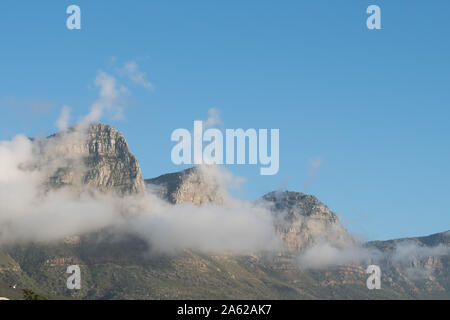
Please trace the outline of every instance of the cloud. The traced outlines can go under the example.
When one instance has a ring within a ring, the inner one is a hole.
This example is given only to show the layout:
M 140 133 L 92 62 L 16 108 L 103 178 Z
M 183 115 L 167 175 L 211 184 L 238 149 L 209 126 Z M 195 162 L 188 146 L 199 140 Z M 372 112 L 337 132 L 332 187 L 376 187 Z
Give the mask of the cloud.
M 317 269 L 335 266 L 348 265 L 363 265 L 376 264 L 383 265 L 388 269 L 387 265 L 400 268 L 409 279 L 414 281 L 426 279 L 433 274 L 433 267 L 426 264 L 427 257 L 438 257 L 450 254 L 450 248 L 442 244 L 434 247 L 423 246 L 413 241 L 404 240 L 398 243 L 392 251 L 383 252 L 374 247 L 364 247 L 360 245 L 342 247 L 338 247 L 328 242 L 321 242 L 307 249 L 296 257 L 295 262 L 298 267 L 309 269 Z
M 410 280 L 417 281 L 424 280 L 430 277 L 434 270 L 433 265 L 427 265 L 427 258 L 432 257 L 438 257 L 450 254 L 450 248 L 442 244 L 432 247 L 424 246 L 412 240 L 404 240 L 397 244 L 390 258 L 394 264 L 399 266 L 404 269 L 405 274 Z
M 429 278 L 433 273 L 433 269 L 427 269 L 420 267 L 407 267 L 405 270 L 405 274 L 410 280 L 417 281 L 423 280 Z
M 143 87 L 148 90 L 153 91 L 154 89 L 154 85 L 146 79 L 146 75 L 145 73 L 140 71 L 139 67 L 135 61 L 128 61 L 130 62 L 126 62 L 121 70 L 131 81 L 138 85 Z
M 180 250 L 187 249 L 199 250 L 208 253 L 231 254 L 241 254 L 274 250 L 281 247 L 281 241 L 274 232 L 271 214 L 263 208 L 247 204 L 243 206 L 230 208 L 218 205 L 195 206 L 191 204 L 184 204 L 172 205 L 162 204 L 157 211 L 149 211 L 139 216 L 131 222 L 132 229 L 136 231 L 140 236 L 148 240 L 153 249 L 160 252 L 174 253 Z
M 56 127 L 57 127 L 59 131 L 63 131 L 68 129 L 69 125 L 70 116 L 71 108 L 67 106 L 63 106 L 60 116 L 57 121 L 56 123 Z
M 302 268 L 320 268 L 351 264 L 359 264 L 379 259 L 382 257 L 382 253 L 376 249 L 370 249 L 359 246 L 352 246 L 341 248 L 339 248 L 328 242 L 321 242 L 307 249 L 296 258 L 297 265 Z
M 100 70 L 97 74 L 95 81 L 95 85 L 100 88 L 98 99 L 92 104 L 89 114 L 84 117 L 79 123 L 84 124 L 99 121 L 106 111 L 110 113 L 112 120 L 123 119 L 123 107 L 122 105 L 123 95 L 129 92 L 127 88 L 117 83 L 117 80 L 112 76 Z
M 411 264 L 426 257 L 446 255 L 450 253 L 448 246 L 440 245 L 433 247 L 429 247 L 421 245 L 413 241 L 406 240 L 398 243 L 392 255 L 392 261 L 398 263 L 407 264 Z
M 12 141 L 0 141 L 0 243 L 20 241 L 40 241 L 57 239 L 79 231 L 93 231 L 111 222 L 117 216 L 112 214 L 111 205 L 106 199 L 99 198 L 95 199 L 87 195 L 78 195 L 68 190 L 55 190 L 49 193 L 45 192 L 46 188 L 44 183 L 54 168 L 52 158 L 41 151 L 46 150 L 55 150 L 50 145 L 43 148 L 41 139 L 31 140 L 19 134 Z M 52 155 L 57 163 L 58 158 L 57 154 Z
M 229 190 L 236 190 L 240 189 L 242 185 L 246 182 L 246 178 L 235 176 L 229 171 L 224 168 L 217 165 L 208 165 L 204 164 L 197 167 L 201 174 L 205 175 L 205 179 L 208 181 L 213 181 L 221 188 L 223 193 Z
M 208 118 L 204 123 L 204 127 L 205 129 L 217 126 L 217 125 L 221 125 L 223 124 L 221 119 L 219 110 L 215 107 L 213 107 L 208 110 Z

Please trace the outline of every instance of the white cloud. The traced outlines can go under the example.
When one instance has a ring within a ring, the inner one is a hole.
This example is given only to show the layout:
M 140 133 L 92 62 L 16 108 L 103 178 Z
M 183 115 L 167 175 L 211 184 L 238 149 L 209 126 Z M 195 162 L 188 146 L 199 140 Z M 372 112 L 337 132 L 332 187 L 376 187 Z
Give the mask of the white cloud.
M 222 125 L 222 121 L 220 117 L 220 113 L 218 109 L 215 107 L 213 107 L 208 110 L 208 118 L 204 123 L 204 129 L 214 127 L 218 125 Z
M 130 61 L 125 63 L 123 68 L 122 70 L 132 82 L 143 87 L 148 90 L 154 90 L 154 85 L 146 79 L 146 74 L 143 72 L 139 70 L 139 67 L 135 61 Z
M 56 123 L 56 127 L 57 127 L 59 131 L 63 131 L 67 129 L 69 127 L 69 123 L 70 117 L 71 108 L 67 106 L 63 106 L 60 116 L 58 119 Z
M 417 242 L 405 240 L 398 243 L 392 255 L 392 260 L 397 263 L 411 264 L 415 261 L 422 259 L 426 257 L 435 256 L 440 256 L 445 255 L 450 253 L 449 247 L 443 245 L 439 245 L 434 247 L 430 247 L 419 245 Z
M 370 249 L 359 246 L 351 246 L 343 248 L 339 248 L 327 242 L 321 242 L 307 249 L 296 258 L 297 265 L 303 268 L 319 268 L 351 264 L 360 264 L 364 262 L 378 259 L 382 256 L 381 252 L 375 249 Z
M 232 254 L 240 254 L 256 252 L 264 250 L 273 250 L 281 247 L 280 240 L 275 233 L 270 212 L 262 208 L 249 205 L 231 208 L 218 205 L 195 206 L 187 203 L 175 205 L 162 204 L 158 210 L 146 212 L 135 219 L 131 223 L 132 228 L 141 236 L 148 240 L 154 250 L 170 253 L 185 249 L 199 250 L 207 253 Z
M 117 83 L 117 80 L 112 76 L 100 70 L 95 80 L 95 85 L 100 88 L 98 99 L 92 104 L 89 114 L 81 120 L 81 124 L 84 124 L 99 121 L 106 111 L 110 113 L 111 118 L 115 120 L 123 118 L 123 107 L 122 105 L 123 95 L 128 92 L 127 88 Z
M 392 252 L 383 252 L 373 247 L 363 247 L 359 245 L 344 247 L 337 247 L 327 242 L 321 242 L 307 249 L 296 257 L 296 264 L 302 268 L 324 268 L 332 266 L 349 265 L 359 265 L 363 264 L 367 265 L 372 263 L 379 264 L 384 264 L 389 260 L 396 266 L 401 267 L 404 271 L 406 276 L 412 280 L 418 280 L 423 279 L 431 275 L 434 270 L 430 267 L 425 267 L 424 258 L 431 257 L 437 257 L 450 254 L 450 248 L 442 244 L 434 247 L 423 246 L 413 241 L 409 241 L 405 240 L 398 243 Z

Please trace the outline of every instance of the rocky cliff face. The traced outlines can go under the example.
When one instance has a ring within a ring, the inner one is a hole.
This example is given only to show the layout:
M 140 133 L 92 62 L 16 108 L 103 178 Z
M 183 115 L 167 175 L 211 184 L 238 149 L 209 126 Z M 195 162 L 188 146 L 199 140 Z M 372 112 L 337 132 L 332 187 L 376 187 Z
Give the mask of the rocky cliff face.
M 67 186 L 81 189 L 90 188 L 103 192 L 113 192 L 121 195 L 138 194 L 144 192 L 145 186 L 138 161 L 130 151 L 124 136 L 112 126 L 95 123 L 83 128 L 77 128 L 51 136 L 40 142 L 40 154 L 38 166 L 44 169 L 48 174 L 47 187 L 52 188 L 59 188 Z
M 329 242 L 339 247 L 343 247 L 355 244 L 355 241 L 352 237 L 339 222 L 337 216 L 315 197 L 310 195 L 306 195 L 302 193 L 285 191 L 287 192 L 271 192 L 262 198 L 272 204 L 271 208 L 276 218 L 276 230 L 292 250 L 302 250 L 322 240 Z
M 152 179 L 145 180 L 146 184 L 158 186 L 158 191 L 162 198 L 163 198 L 174 204 L 189 202 L 195 205 L 201 205 L 211 203 L 223 204 L 224 201 L 220 186 L 214 181 L 203 171 L 199 168 L 195 167 L 180 172 L 162 175 L 162 176 Z

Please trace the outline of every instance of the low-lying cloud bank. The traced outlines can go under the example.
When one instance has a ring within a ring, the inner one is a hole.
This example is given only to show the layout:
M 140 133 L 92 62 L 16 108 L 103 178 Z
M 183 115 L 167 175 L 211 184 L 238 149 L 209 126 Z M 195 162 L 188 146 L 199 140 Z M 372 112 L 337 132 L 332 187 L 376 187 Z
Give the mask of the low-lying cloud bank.
M 392 251 L 384 252 L 374 247 L 353 246 L 349 247 L 339 248 L 327 242 L 321 242 L 309 248 L 297 256 L 295 263 L 299 268 L 312 269 L 334 267 L 344 265 L 362 265 L 367 266 L 373 264 L 384 264 L 388 263 L 402 268 L 409 279 L 414 280 L 420 280 L 429 277 L 433 272 L 433 266 L 426 266 L 424 259 L 431 257 L 438 257 L 450 254 L 450 248 L 442 244 L 432 247 L 422 245 L 415 241 L 409 240 L 405 240 L 398 243 Z
M 148 240 L 154 249 L 163 252 L 172 252 L 187 248 L 199 250 L 204 252 L 225 254 L 242 253 L 247 253 L 278 250 L 282 248 L 281 241 L 274 232 L 272 218 L 269 212 L 262 208 L 243 203 L 241 207 L 229 208 L 217 205 L 211 205 L 196 207 L 190 204 L 184 204 L 164 206 L 161 210 L 144 214 L 131 221 L 131 229 L 137 232 L 142 237 Z
M 379 250 L 371 248 L 370 249 L 359 246 L 344 247 L 339 248 L 327 242 L 321 242 L 307 249 L 296 258 L 297 265 L 302 268 L 320 268 L 343 265 L 350 264 L 360 264 L 381 259 L 383 255 Z

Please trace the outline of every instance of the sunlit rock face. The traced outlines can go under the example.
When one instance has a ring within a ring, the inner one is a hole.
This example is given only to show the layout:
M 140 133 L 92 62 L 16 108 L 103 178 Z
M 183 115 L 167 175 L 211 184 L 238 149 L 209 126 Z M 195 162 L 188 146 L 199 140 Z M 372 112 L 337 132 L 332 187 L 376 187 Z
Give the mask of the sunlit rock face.
M 301 250 L 311 246 L 321 241 L 326 241 L 338 247 L 344 247 L 354 245 L 355 241 L 352 237 L 339 222 L 338 217 L 314 196 L 306 195 L 302 193 L 285 191 L 287 192 L 272 192 L 264 196 L 263 199 L 271 204 L 271 209 L 276 218 L 275 226 L 277 231 L 291 250 Z
M 46 185 L 50 188 L 60 188 L 69 186 L 75 189 L 85 190 L 89 189 L 107 193 L 111 192 L 120 195 L 138 194 L 145 192 L 145 185 L 138 161 L 130 151 L 127 142 L 121 133 L 111 126 L 97 123 L 93 123 L 84 127 L 76 127 L 41 140 L 36 142 L 39 146 L 37 161 L 37 167 L 48 175 Z
M 158 186 L 158 193 L 165 199 L 174 204 L 187 203 L 191 203 L 195 205 L 202 205 L 212 203 L 219 204 L 223 204 L 224 200 L 222 190 L 219 184 L 214 181 L 207 173 L 199 168 L 195 167 L 179 172 L 163 175 L 153 179 L 149 179 L 145 181 L 148 186 Z

